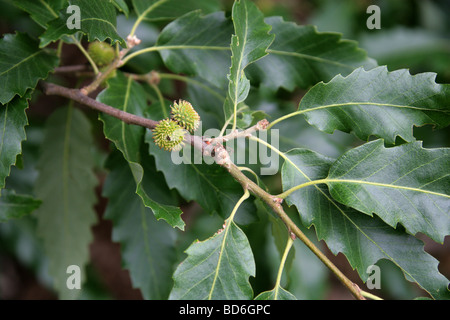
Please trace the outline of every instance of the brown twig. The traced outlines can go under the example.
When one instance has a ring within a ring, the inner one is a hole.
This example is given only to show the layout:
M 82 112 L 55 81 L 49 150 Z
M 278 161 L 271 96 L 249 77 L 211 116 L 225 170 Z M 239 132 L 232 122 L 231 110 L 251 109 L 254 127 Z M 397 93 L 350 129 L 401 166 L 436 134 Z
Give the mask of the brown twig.
M 112 116 L 119 119 L 124 122 L 128 124 L 132 124 L 141 126 L 145 127 L 149 129 L 153 129 L 159 122 L 153 120 L 141 117 L 135 115 L 112 107 L 108 105 L 102 103 L 83 94 L 80 90 L 76 89 L 72 89 L 64 87 L 55 84 L 43 82 L 42 81 L 41 85 L 45 94 L 48 95 L 55 95 L 62 96 L 80 103 L 101 112 Z
M 92 69 L 87 65 L 69 65 L 67 66 L 62 66 L 55 68 L 54 73 L 58 74 L 69 73 L 75 73 L 88 71 L 92 71 Z

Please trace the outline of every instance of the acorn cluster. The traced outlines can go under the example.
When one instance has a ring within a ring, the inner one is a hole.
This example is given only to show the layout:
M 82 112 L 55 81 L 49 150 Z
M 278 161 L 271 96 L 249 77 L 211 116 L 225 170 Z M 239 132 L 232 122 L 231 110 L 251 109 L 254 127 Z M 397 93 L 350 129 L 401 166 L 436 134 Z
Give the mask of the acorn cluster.
M 200 117 L 190 103 L 184 100 L 180 100 L 171 106 L 171 117 L 160 121 L 153 130 L 153 138 L 156 145 L 162 149 L 170 151 L 180 151 L 184 143 L 184 136 L 188 131 L 191 132 L 195 131 L 198 127 L 200 123 Z

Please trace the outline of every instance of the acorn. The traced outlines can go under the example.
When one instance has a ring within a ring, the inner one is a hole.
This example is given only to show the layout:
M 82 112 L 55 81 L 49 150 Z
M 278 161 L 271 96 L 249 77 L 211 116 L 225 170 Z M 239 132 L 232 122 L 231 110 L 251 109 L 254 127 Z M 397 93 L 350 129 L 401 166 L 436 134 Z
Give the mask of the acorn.
M 174 121 L 170 119 L 165 119 L 160 121 L 152 131 L 153 133 L 153 139 L 156 145 L 162 149 L 170 151 L 180 151 L 184 143 L 184 137 L 186 130 L 184 129 Z
M 115 51 L 113 47 L 107 43 L 106 42 L 94 41 L 89 44 L 88 48 L 88 52 L 91 57 L 96 64 L 101 67 L 104 66 L 108 65 L 114 60 L 115 56 Z
M 200 116 L 195 110 L 190 103 L 184 100 L 179 100 L 178 103 L 174 102 L 173 106 L 171 106 L 171 118 L 176 122 L 182 127 L 191 132 L 195 131 L 198 127 L 200 123 Z

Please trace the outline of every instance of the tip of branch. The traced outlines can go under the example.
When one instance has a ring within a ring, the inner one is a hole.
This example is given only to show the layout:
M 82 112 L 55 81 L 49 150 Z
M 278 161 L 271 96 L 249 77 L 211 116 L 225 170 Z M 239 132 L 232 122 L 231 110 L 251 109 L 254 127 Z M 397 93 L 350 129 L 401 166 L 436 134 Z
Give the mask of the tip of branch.
M 140 39 L 135 36 L 137 35 L 130 36 L 130 34 L 127 38 L 127 45 L 129 49 L 130 47 L 130 49 L 137 45 L 138 45 L 142 42 L 141 41 Z

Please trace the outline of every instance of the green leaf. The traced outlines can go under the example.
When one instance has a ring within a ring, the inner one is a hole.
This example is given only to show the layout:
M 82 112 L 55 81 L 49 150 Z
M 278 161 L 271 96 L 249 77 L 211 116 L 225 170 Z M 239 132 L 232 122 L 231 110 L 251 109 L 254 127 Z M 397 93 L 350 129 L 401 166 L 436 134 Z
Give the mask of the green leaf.
M 233 179 L 227 170 L 215 164 L 199 163 L 201 160 L 196 158 L 192 159 L 188 157 L 186 152 L 181 155 L 175 155 L 176 161 L 172 160 L 171 152 L 165 151 L 158 148 L 154 143 L 152 139 L 152 135 L 149 130 L 146 135 L 146 141 L 150 146 L 150 154 L 155 158 L 156 164 L 156 168 L 163 173 L 168 186 L 177 189 L 183 198 L 188 201 L 194 200 L 207 212 L 211 214 L 218 213 L 221 217 L 225 217 L 232 209 L 242 193 L 242 188 L 240 184 Z M 237 222 L 244 223 L 254 220 L 255 208 L 253 204 L 249 202 L 242 205 L 242 212 Z M 195 149 L 190 152 L 195 155 Z
M 367 71 L 361 68 L 357 69 L 347 77 L 337 76 L 327 83 L 320 83 L 313 87 L 301 100 L 297 114 L 304 114 L 307 121 L 321 130 L 331 134 L 335 129 L 347 132 L 352 132 L 361 139 L 366 140 L 372 135 L 385 139 L 389 143 L 393 144 L 397 135 L 406 141 L 414 141 L 412 127 L 430 124 L 438 128 L 450 125 L 450 85 L 436 84 L 434 80 L 436 75 L 432 73 L 424 73 L 411 76 L 406 69 L 390 72 L 383 66 Z
M 423 243 L 402 230 L 401 226 L 393 229 L 376 216 L 371 217 L 340 204 L 330 196 L 327 188 L 322 185 L 313 184 L 297 190 L 289 195 L 286 199 L 287 205 L 295 205 L 299 213 L 303 224 L 308 227 L 314 225 L 319 240 L 325 240 L 327 245 L 334 254 L 341 252 L 346 255 L 352 267 L 356 268 L 362 280 L 366 281 L 368 277 L 367 268 L 381 259 L 387 259 L 393 262 L 404 274 L 407 280 L 415 282 L 436 299 L 450 299 L 450 292 L 447 288 L 449 281 L 438 270 L 438 261 L 423 250 Z M 331 167 L 335 160 L 306 149 L 294 149 L 282 155 L 286 160 L 281 170 L 283 190 L 287 190 L 296 186 L 313 181 L 326 178 Z
M 249 242 L 245 234 L 234 222 L 233 214 L 225 222 L 224 228 L 220 230 L 210 238 L 202 242 L 196 241 L 185 252 L 189 255 L 178 267 L 173 276 L 175 282 L 169 298 L 174 300 L 187 299 L 199 300 L 201 299 L 216 300 L 251 299 L 253 295 L 253 291 L 248 280 L 249 276 L 255 276 L 255 264 Z
M 249 68 L 249 74 L 252 80 L 258 80 L 265 88 L 276 90 L 282 87 L 292 92 L 296 87 L 307 88 L 321 81 L 328 81 L 338 74 L 346 75 L 352 72 L 355 68 L 363 66 L 367 69 L 377 66 L 373 59 L 368 58 L 366 52 L 357 46 L 357 42 L 341 39 L 341 34 L 328 32 L 318 32 L 315 26 L 300 26 L 292 22 L 286 22 L 280 17 L 270 17 L 265 19 L 266 23 L 272 26 L 271 33 L 276 35 L 273 43 L 268 50 L 269 54 Z
M 165 219 L 172 227 L 177 227 L 183 230 L 185 225 L 181 217 L 182 211 L 177 207 L 165 204 L 159 203 L 160 199 L 154 197 L 152 189 L 147 187 L 142 183 L 145 175 L 143 156 L 141 153 L 141 145 L 143 142 L 145 129 L 143 127 L 127 124 L 118 119 L 108 115 L 100 114 L 99 118 L 104 124 L 104 131 L 106 138 L 114 142 L 115 146 L 121 151 L 124 157 L 128 162 L 137 186 L 136 191 L 146 206 L 152 209 L 157 219 Z M 130 77 L 126 77 L 121 73 L 117 71 L 117 76 L 108 81 L 108 88 L 103 91 L 97 96 L 97 100 L 111 106 L 138 116 L 142 116 L 147 107 L 146 95 L 142 86 Z
M 0 132 L 2 133 L 0 136 L 0 192 L 1 194 L 1 189 L 5 187 L 5 179 L 10 173 L 10 167 L 16 163 L 17 156 L 21 154 L 22 150 L 21 144 L 26 138 L 26 134 L 24 128 L 28 123 L 27 115 L 25 111 L 28 107 L 27 97 L 21 98 L 17 97 L 5 105 L 0 105 Z
M 256 300 L 297 300 L 297 298 L 291 293 L 285 289 L 278 285 L 277 287 L 269 291 L 266 291 L 259 294 L 255 299 Z
M 226 73 L 230 65 L 230 56 L 229 43 L 233 28 L 231 21 L 225 17 L 223 12 L 212 13 L 205 16 L 199 11 L 195 11 L 187 14 L 170 23 L 163 29 L 158 38 L 156 45 L 161 47 L 160 53 L 165 64 L 170 70 L 176 73 L 181 73 L 189 75 L 196 75 L 210 82 L 218 87 L 226 87 L 227 83 Z M 210 37 L 213 33 L 214 37 Z
M 48 22 L 58 17 L 58 12 L 62 9 L 67 5 L 67 0 L 38 0 L 40 1 L 32 0 L 13 0 L 14 5 L 27 12 L 30 14 L 31 18 L 44 28 L 46 28 Z
M 33 88 L 37 85 L 38 80 L 46 78 L 48 74 L 58 65 L 59 60 L 52 52 L 45 50 L 39 50 L 37 41 L 26 34 L 17 32 L 16 34 L 6 34 L 0 41 L 0 104 L 5 104 L 12 100 L 17 93 L 22 98 L 28 89 Z
M 75 299 L 82 290 L 69 290 L 66 284 L 69 274 L 66 273 L 69 266 L 76 265 L 81 269 L 81 282 L 83 283 L 86 277 L 84 268 L 89 260 L 89 245 L 93 238 L 91 228 L 96 221 L 96 215 L 93 207 L 96 202 L 95 187 L 98 181 L 93 173 L 95 163 L 91 151 L 94 144 L 89 121 L 82 112 L 72 107 L 64 107 L 56 110 L 48 119 L 46 125 L 46 130 L 38 166 L 39 174 L 35 186 L 35 196 L 43 201 L 36 214 L 38 221 L 37 233 L 43 240 L 45 252 L 49 259 L 49 274 L 54 278 L 54 286 L 61 299 Z
M 445 236 L 450 234 L 450 218 L 449 214 L 450 202 L 450 175 L 450 149 L 424 149 L 421 142 L 415 142 L 385 149 L 383 140 L 380 139 L 350 150 L 343 155 L 334 163 L 326 180 L 331 194 L 337 201 L 370 215 L 374 212 L 388 224 L 394 227 L 400 222 L 410 234 L 421 232 L 442 243 Z
M 232 37 L 231 44 L 231 50 L 232 54 L 229 78 L 228 95 L 224 105 L 225 118 L 227 119 L 231 116 L 236 114 L 237 105 L 242 102 L 247 98 L 250 88 L 250 83 L 245 74 L 244 69 L 249 65 L 267 55 L 267 50 L 276 36 L 269 34 L 271 27 L 265 23 L 263 15 L 259 10 L 254 3 L 248 0 L 236 0 L 233 6 L 232 13 L 232 17 L 235 33 Z
M 103 188 L 103 196 L 108 197 L 108 204 L 105 211 L 105 218 L 113 221 L 112 239 L 121 245 L 121 255 L 124 268 L 129 270 L 133 287 L 140 289 L 144 299 L 167 299 L 172 285 L 173 266 L 175 262 L 175 230 L 164 223 L 157 222 L 151 210 L 143 205 L 142 201 L 136 193 L 136 184 L 129 165 L 118 151 L 112 153 L 105 165 L 110 171 Z M 156 173 L 150 176 L 146 174 L 144 178 L 152 180 L 162 181 L 160 177 Z M 162 198 L 166 197 L 167 190 L 159 188 Z
M 123 12 L 126 17 L 128 18 L 129 13 L 129 9 L 127 4 L 125 0 L 111 0 L 114 5 L 119 11 Z
M 87 35 L 89 43 L 95 40 L 104 41 L 109 38 L 113 44 L 119 42 L 122 47 L 126 47 L 126 42 L 118 35 L 116 24 L 116 9 L 114 4 L 109 0 L 99 0 L 95 1 L 85 0 L 69 0 L 70 5 L 77 5 L 80 9 L 80 29 L 75 28 L 69 29 L 67 25 L 68 19 L 70 22 L 71 16 L 75 13 L 67 13 L 66 8 L 61 11 L 58 18 L 49 22 L 47 30 L 40 36 L 40 47 L 45 47 L 50 43 L 58 40 L 67 35 L 72 35 L 79 31 Z
M 168 20 L 176 18 L 194 10 L 200 10 L 205 14 L 219 11 L 221 7 L 220 1 L 216 0 L 133 0 L 132 2 L 136 12 L 137 12 L 138 16 L 143 16 L 145 20 L 151 21 L 160 20 Z M 154 6 L 151 11 L 148 9 L 152 6 Z
M 27 195 L 20 195 L 16 194 L 13 190 L 4 190 L 3 194 L 0 198 L 0 222 L 5 222 L 11 219 L 15 219 L 20 218 L 29 214 L 39 207 L 41 201 Z

